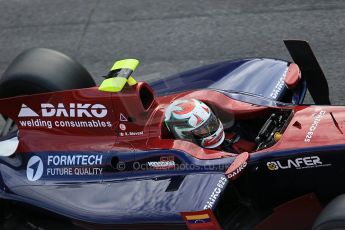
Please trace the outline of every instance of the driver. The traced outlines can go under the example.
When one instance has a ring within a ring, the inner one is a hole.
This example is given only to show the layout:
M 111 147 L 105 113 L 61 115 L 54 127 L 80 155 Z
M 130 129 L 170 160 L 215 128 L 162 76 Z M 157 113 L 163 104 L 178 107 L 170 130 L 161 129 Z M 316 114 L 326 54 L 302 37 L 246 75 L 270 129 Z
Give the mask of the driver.
M 195 99 L 178 99 L 173 102 L 166 108 L 165 115 L 165 123 L 170 132 L 178 139 L 188 140 L 197 144 L 204 148 L 217 149 L 238 154 L 242 152 L 250 152 L 254 150 L 257 145 L 253 142 L 246 140 L 244 133 L 241 130 L 239 124 L 235 123 L 235 119 L 231 118 L 225 131 L 222 123 L 205 103 Z

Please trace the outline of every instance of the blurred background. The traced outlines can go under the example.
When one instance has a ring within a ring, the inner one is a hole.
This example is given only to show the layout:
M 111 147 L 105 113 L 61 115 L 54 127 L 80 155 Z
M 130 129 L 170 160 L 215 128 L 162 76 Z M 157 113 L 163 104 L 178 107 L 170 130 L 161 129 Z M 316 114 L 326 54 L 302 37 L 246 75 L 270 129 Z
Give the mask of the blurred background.
M 345 94 L 344 82 L 345 68 L 345 1 L 340 0 L 196 0 L 51 0 L 0 0 L 0 73 L 1 75 L 14 57 L 24 50 L 33 47 L 44 47 L 58 50 L 72 57 L 84 65 L 98 84 L 102 80 L 101 76 L 106 74 L 116 59 L 136 58 L 142 61 L 135 75 L 138 80 L 150 80 L 164 77 L 178 72 L 218 61 L 248 57 L 274 57 L 288 60 L 292 60 L 283 44 L 283 39 L 303 39 L 309 41 L 329 82 L 332 104 L 344 104 Z M 305 102 L 310 103 L 312 99 L 308 97 Z

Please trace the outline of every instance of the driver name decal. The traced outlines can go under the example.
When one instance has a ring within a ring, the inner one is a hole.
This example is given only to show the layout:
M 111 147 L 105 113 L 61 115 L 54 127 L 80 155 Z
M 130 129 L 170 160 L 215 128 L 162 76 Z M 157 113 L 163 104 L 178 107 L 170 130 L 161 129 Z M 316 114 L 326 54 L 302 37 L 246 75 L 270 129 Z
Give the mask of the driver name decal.
M 119 136 L 123 137 L 124 136 L 139 136 L 144 135 L 144 131 L 139 131 L 135 132 L 132 131 L 128 132 L 119 132 Z

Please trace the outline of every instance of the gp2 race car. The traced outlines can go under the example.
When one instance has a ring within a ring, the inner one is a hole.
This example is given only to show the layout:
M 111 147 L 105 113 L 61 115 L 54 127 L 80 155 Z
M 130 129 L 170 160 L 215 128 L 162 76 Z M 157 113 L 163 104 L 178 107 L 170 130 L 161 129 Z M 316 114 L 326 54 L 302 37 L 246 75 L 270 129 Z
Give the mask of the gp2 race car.
M 345 140 L 344 135 L 345 107 L 330 105 L 327 81 L 307 41 L 287 40 L 285 44 L 295 63 L 276 59 L 256 58 L 227 61 L 201 67 L 163 79 L 158 79 L 150 83 L 138 82 L 131 76 L 139 62 L 132 59 L 117 62 L 98 88 L 88 73 L 80 64 L 59 52 L 40 48 L 28 50 L 17 57 L 4 73 L 0 81 L 0 113 L 2 117 L 0 148 L 0 167 L 1 229 L 244 229 L 325 229 L 345 227 L 345 198 L 341 196 L 345 191 Z M 175 99 L 194 98 L 207 103 L 224 124 L 230 116 L 250 126 L 256 142 L 256 151 L 236 154 L 219 150 L 203 148 L 191 142 L 174 138 L 164 124 L 164 110 Z M 307 89 L 317 105 L 302 105 Z

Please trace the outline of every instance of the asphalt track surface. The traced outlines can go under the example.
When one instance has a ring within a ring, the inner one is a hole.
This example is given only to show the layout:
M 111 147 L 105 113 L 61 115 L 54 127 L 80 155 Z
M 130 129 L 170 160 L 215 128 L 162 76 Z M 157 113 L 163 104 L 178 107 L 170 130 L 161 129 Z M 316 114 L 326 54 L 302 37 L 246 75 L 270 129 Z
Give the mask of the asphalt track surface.
M 14 57 L 24 50 L 33 47 L 44 47 L 58 50 L 76 59 L 86 67 L 98 83 L 102 80 L 101 76 L 107 73 L 114 60 L 132 57 L 142 61 L 135 75 L 139 80 L 150 80 L 165 77 L 172 74 L 206 64 L 224 60 L 258 56 L 265 57 L 274 57 L 291 60 L 282 39 L 303 39 L 309 41 L 329 81 L 332 104 L 343 104 L 345 97 L 344 81 L 345 73 L 345 0 L 326 0 L 322 1 L 312 0 L 194 0 L 68 0 L 0 0 L 0 75 Z M 311 98 L 307 97 L 306 102 L 310 104 Z

